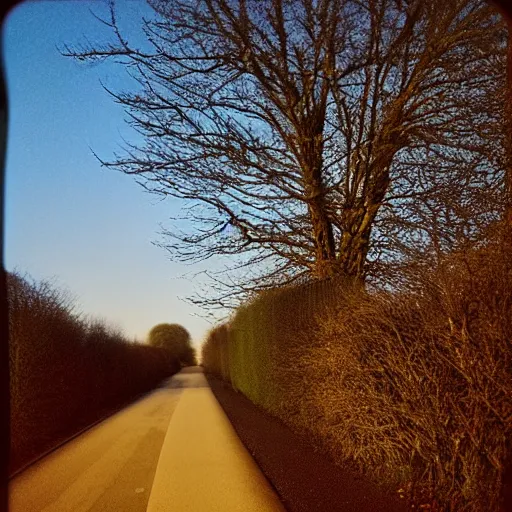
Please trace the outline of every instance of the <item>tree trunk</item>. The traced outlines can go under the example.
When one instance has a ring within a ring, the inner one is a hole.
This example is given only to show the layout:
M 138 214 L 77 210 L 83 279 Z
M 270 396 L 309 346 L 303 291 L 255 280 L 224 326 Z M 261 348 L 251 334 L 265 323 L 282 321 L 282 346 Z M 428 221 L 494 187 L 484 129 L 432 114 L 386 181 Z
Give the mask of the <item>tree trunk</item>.
M 374 215 L 371 210 L 367 210 L 363 208 L 351 214 L 352 218 L 348 228 L 343 233 L 340 246 L 339 258 L 339 264 L 340 268 L 345 275 L 364 281 L 365 275 L 365 265 L 369 248 L 370 237 L 372 225 L 372 219 Z
M 507 64 L 507 83 L 505 115 L 506 117 L 504 121 L 506 161 L 505 178 L 505 204 L 504 219 L 505 229 L 507 233 L 507 238 L 512 241 L 512 38 L 509 32 L 508 41 Z
M 355 278 L 363 283 L 366 276 L 366 263 L 369 249 L 372 228 L 380 207 L 386 195 L 390 183 L 389 168 L 397 147 L 387 141 L 383 151 L 375 158 L 369 175 L 373 177 L 367 185 L 368 191 L 360 197 L 355 207 L 346 210 L 343 217 L 343 233 L 340 244 L 338 258 L 340 269 L 345 275 Z
M 323 165 L 323 128 L 325 116 L 325 104 L 309 119 L 305 119 L 301 128 L 300 145 L 303 174 L 309 214 L 315 247 L 315 263 L 314 276 L 318 279 L 331 278 L 336 272 L 336 252 L 332 224 L 327 213 L 325 194 L 325 189 L 322 181 Z
M 315 246 L 315 278 L 322 279 L 332 277 L 336 272 L 336 260 L 334 238 L 331 224 L 326 214 L 324 198 L 320 187 L 316 187 L 317 191 L 310 200 L 308 207 L 312 228 Z

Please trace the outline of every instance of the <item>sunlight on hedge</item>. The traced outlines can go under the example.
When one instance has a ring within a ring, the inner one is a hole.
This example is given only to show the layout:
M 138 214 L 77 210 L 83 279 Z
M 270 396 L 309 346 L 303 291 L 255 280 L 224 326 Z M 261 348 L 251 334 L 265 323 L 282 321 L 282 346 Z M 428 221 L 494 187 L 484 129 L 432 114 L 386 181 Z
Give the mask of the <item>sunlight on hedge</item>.
M 506 247 L 495 242 L 481 249 L 445 256 L 435 268 L 411 272 L 403 290 L 392 292 L 367 292 L 340 282 L 329 281 L 265 292 L 238 310 L 230 320 L 210 331 L 203 348 L 203 364 L 207 370 L 229 381 L 255 403 L 277 416 L 295 430 L 308 433 L 312 440 L 339 464 L 349 464 L 385 483 L 395 486 L 410 504 L 440 511 L 498 511 L 503 477 L 511 458 L 512 406 L 512 259 Z

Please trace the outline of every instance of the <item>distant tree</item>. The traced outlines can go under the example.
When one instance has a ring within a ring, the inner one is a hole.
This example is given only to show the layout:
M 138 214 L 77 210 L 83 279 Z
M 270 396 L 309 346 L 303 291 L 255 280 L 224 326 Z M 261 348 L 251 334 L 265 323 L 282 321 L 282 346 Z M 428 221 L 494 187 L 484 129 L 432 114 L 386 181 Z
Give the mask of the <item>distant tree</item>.
M 168 357 L 165 350 L 128 342 L 118 327 L 110 325 L 104 320 L 87 317 L 77 311 L 77 304 L 71 293 L 58 287 L 52 281 L 39 281 L 17 272 L 6 272 L 8 310 L 10 419 L 10 470 L 15 471 L 88 424 L 92 424 L 108 410 L 121 404 L 138 393 L 154 388 L 165 378 L 179 370 L 178 358 Z
M 150 331 L 148 337 L 148 343 L 153 346 L 166 349 L 169 353 L 177 358 L 183 366 L 187 366 L 195 364 L 195 352 L 191 344 L 191 340 L 189 332 L 182 326 L 178 324 L 173 324 L 164 323 L 154 326 Z
M 197 364 L 197 359 L 196 352 L 195 348 L 191 345 L 189 344 L 184 352 L 182 361 L 181 361 L 183 366 L 196 366 Z
M 323 278 L 342 273 L 363 280 L 413 256 L 451 249 L 462 238 L 471 238 L 503 208 L 503 165 L 502 94 L 506 78 L 506 28 L 499 14 L 483 0 L 426 1 L 422 0 L 199 0 L 149 1 L 156 17 L 142 22 L 148 44 L 137 47 L 129 43 L 118 25 L 112 4 L 109 18 L 101 21 L 112 29 L 115 42 L 63 49 L 63 54 L 82 61 L 111 59 L 124 66 L 139 84 L 130 92 L 109 92 L 126 109 L 132 125 L 145 141 L 127 145 L 124 153 L 103 164 L 134 176 L 148 191 L 188 200 L 187 221 L 196 231 L 173 230 L 164 246 L 183 261 L 202 261 L 216 255 L 232 256 L 235 279 L 213 276 L 218 293 L 212 303 L 221 307 L 233 305 L 232 297 L 308 276 Z M 210 299 L 201 297 L 196 302 L 212 305 Z

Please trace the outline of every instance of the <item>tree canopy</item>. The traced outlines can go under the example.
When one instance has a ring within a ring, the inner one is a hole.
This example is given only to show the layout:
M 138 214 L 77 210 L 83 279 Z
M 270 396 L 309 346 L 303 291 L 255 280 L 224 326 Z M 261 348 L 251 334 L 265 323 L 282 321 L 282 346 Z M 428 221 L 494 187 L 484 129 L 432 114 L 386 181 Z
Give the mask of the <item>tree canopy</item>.
M 500 15 L 483 0 L 456 0 L 452 2 L 380 0 L 178 0 L 171 2 L 150 0 L 155 17 L 142 22 L 147 44 L 143 47 L 133 46 L 119 28 L 113 3 L 105 23 L 111 28 L 117 42 L 62 49 L 63 54 L 83 61 L 112 59 L 124 66 L 139 84 L 130 91 L 108 91 L 127 111 L 131 124 L 144 138 L 141 144 L 126 143 L 123 153 L 102 164 L 132 175 L 149 191 L 189 201 L 185 217 L 195 228 L 189 231 L 169 230 L 163 244 L 175 258 L 188 262 L 204 261 L 214 256 L 231 256 L 232 264 L 226 275 L 209 273 L 218 295 L 194 299 L 202 305 L 226 307 L 249 292 L 310 277 L 323 278 L 343 274 L 360 280 L 385 275 L 416 257 L 428 260 L 478 236 L 483 228 L 500 216 L 503 207 L 504 155 L 502 130 L 507 31 Z
M 152 346 L 163 348 L 180 360 L 181 364 L 186 366 L 196 364 L 195 350 L 192 346 L 189 332 L 182 326 L 178 324 L 161 323 L 155 326 L 151 329 L 148 335 L 148 344 Z

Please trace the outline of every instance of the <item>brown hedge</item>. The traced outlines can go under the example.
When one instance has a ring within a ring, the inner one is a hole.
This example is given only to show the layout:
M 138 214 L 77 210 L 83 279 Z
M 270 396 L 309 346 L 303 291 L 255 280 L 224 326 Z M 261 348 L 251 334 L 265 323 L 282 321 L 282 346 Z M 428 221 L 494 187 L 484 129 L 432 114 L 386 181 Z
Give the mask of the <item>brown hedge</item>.
M 103 417 L 139 394 L 155 387 L 163 379 L 179 370 L 179 361 L 163 349 L 128 342 L 123 335 L 102 322 L 82 319 L 73 312 L 73 300 L 47 282 L 36 282 L 15 273 L 8 274 L 10 382 L 11 437 L 10 474 L 83 428 Z
M 511 459 L 512 395 L 512 260 L 509 247 L 496 242 L 485 247 L 441 258 L 435 269 L 422 269 L 406 277 L 407 287 L 393 292 L 369 291 L 347 286 L 346 282 L 328 282 L 266 292 L 236 312 L 229 322 L 214 329 L 206 340 L 203 351 L 203 363 L 206 369 L 232 382 L 234 387 L 278 417 L 298 432 L 305 433 L 340 464 L 350 464 L 382 481 L 395 486 L 412 506 L 431 510 L 480 512 L 500 510 L 503 479 Z

